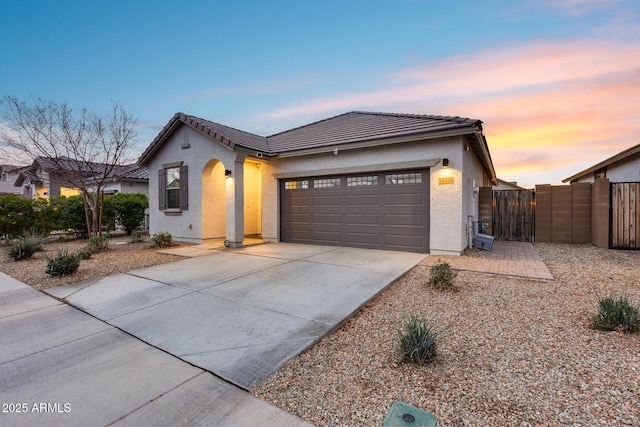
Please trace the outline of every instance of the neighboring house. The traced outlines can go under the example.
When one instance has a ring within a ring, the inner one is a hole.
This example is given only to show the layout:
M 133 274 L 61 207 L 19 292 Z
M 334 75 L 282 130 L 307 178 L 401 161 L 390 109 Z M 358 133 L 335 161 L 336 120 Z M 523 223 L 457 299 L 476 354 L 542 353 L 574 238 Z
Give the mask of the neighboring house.
M 4 165 L 0 165 L 0 195 L 21 195 L 22 191 L 20 187 L 14 186 L 14 183 L 17 178 L 19 174 L 26 166 Z
M 501 179 L 497 179 L 498 184 L 497 185 L 497 186 L 493 188 L 494 191 L 501 190 L 523 190 L 526 189 L 517 185 L 517 182 L 513 182 L 505 181 Z
M 176 240 L 198 242 L 224 237 L 232 247 L 241 246 L 245 235 L 261 235 L 263 240 L 412 251 L 439 254 L 459 254 L 468 246 L 470 226 L 478 217 L 478 188 L 498 183 L 480 120 L 468 118 L 384 113 L 351 112 L 267 137 L 259 136 L 179 112 L 169 121 L 140 157 L 138 163 L 149 168 L 150 233 L 169 232 Z
M 588 182 L 593 183 L 595 180 L 607 178 L 611 183 L 628 182 L 640 182 L 640 143 L 576 174 L 563 180 L 564 183 Z
M 61 157 L 57 164 L 47 157 L 36 157 L 30 166 L 23 169 L 15 180 L 15 185 L 22 188 L 21 194 L 28 198 L 44 198 L 62 196 L 71 196 L 80 194 L 79 190 L 65 180 L 65 172 L 77 174 L 90 183 L 92 173 L 83 163 L 73 159 Z M 114 168 L 104 189 L 106 193 L 123 192 L 140 192 L 148 195 L 148 174 L 145 168 L 134 165 L 122 165 Z M 92 164 L 92 170 L 102 172 L 107 165 Z M 61 164 L 65 169 L 61 170 Z

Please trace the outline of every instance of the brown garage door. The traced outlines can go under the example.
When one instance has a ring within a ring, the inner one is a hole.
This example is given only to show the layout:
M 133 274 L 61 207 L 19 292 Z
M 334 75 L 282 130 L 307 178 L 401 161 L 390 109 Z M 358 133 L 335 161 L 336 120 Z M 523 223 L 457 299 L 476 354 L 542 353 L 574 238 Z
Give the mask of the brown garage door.
M 280 180 L 281 208 L 281 241 L 288 242 L 397 250 L 417 252 L 429 252 L 429 170 L 417 170 L 338 176 L 312 177 Z

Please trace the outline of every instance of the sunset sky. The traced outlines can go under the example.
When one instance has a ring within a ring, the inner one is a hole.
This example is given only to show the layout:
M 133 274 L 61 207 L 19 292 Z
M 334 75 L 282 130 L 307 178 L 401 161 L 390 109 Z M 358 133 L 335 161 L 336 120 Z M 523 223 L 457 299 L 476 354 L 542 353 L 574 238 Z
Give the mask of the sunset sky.
M 12 95 L 25 100 L 33 96 L 105 111 L 113 100 L 119 101 L 140 120 L 138 153 L 142 151 L 175 112 L 181 111 L 264 136 L 352 110 L 463 116 L 482 120 L 498 177 L 528 187 L 543 183 L 560 184 L 561 180 L 640 142 L 640 0 L 531 0 L 513 1 L 485 0 L 439 2 L 423 0 L 367 1 L 192 1 L 188 2 L 76 1 L 21 1 L 0 3 L 0 95 Z

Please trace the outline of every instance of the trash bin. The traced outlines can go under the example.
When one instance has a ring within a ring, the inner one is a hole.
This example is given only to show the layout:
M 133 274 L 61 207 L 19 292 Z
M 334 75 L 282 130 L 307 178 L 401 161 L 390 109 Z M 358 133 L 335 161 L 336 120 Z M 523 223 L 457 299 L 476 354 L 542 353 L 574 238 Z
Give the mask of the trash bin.
M 483 234 L 477 234 L 475 241 L 475 248 L 490 251 L 492 251 L 492 247 L 494 239 L 494 236 L 491 236 Z

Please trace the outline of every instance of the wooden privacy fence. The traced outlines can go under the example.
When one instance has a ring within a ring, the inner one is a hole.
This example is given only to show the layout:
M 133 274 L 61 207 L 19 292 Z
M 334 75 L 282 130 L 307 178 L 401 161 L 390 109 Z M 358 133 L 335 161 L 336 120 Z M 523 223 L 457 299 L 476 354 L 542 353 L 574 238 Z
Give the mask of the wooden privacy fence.
M 521 241 L 532 242 L 535 232 L 535 194 L 533 190 L 495 190 L 493 193 L 493 203 L 492 230 L 494 237 L 498 240 Z
M 615 248 L 636 249 L 640 249 L 640 183 L 611 183 L 611 238 L 610 247 Z

